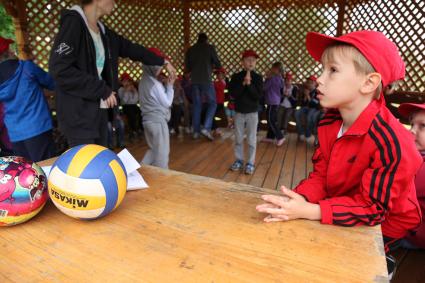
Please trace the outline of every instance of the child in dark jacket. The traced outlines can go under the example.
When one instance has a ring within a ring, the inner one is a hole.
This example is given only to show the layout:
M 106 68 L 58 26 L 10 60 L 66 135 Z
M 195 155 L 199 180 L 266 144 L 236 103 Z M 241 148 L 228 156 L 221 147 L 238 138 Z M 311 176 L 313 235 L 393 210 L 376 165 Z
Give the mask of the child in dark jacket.
M 101 17 L 111 14 L 116 1 L 102 1 L 88 0 L 79 2 L 83 5 L 76 5 L 68 10 L 64 10 L 61 15 L 60 26 L 52 47 L 49 62 L 49 70 L 57 85 L 56 102 L 59 127 L 66 137 L 70 148 L 77 145 L 94 143 L 107 146 L 107 109 L 117 106 L 116 93 L 118 89 L 118 57 L 129 58 L 134 61 L 139 61 L 148 65 L 163 66 L 175 76 L 175 69 L 170 63 L 150 52 L 143 46 L 131 42 L 107 27 L 100 21 Z
M 336 38 L 312 32 L 307 34 L 307 49 L 312 57 L 323 64 L 323 72 L 317 80 L 318 86 L 318 98 L 322 107 L 329 109 L 323 119 L 319 122 L 318 131 L 319 143 L 313 156 L 314 171 L 292 191 L 282 186 L 283 196 L 265 195 L 261 198 L 267 203 L 257 206 L 258 211 L 270 214 L 265 218 L 265 222 L 293 220 L 301 218 L 318 221 L 322 223 L 349 227 L 361 225 L 373 226 L 381 224 L 387 259 L 392 257 L 389 253 L 398 247 L 401 241 L 410 231 L 417 228 L 421 220 L 420 207 L 415 193 L 414 178 L 423 161 L 414 144 L 412 136 L 391 113 L 386 107 L 382 91 L 388 84 L 404 78 L 405 66 L 398 52 L 396 45 L 378 31 L 357 31 Z M 392 259 L 387 261 L 387 267 L 394 267 Z
M 236 160 L 231 167 L 231 170 L 238 171 L 242 169 L 244 164 L 244 157 L 243 142 L 245 129 L 247 132 L 247 136 L 249 148 L 247 162 L 245 168 L 245 174 L 253 174 L 255 169 L 255 159 L 257 138 L 256 137 L 258 121 L 258 110 L 260 98 L 262 96 L 263 86 L 263 77 L 254 71 L 258 57 L 260 57 L 252 50 L 246 50 L 242 55 L 242 63 L 244 70 L 232 76 L 230 83 L 229 91 L 235 100 L 235 110 L 236 112 L 234 120 L 235 134 L 235 154 Z

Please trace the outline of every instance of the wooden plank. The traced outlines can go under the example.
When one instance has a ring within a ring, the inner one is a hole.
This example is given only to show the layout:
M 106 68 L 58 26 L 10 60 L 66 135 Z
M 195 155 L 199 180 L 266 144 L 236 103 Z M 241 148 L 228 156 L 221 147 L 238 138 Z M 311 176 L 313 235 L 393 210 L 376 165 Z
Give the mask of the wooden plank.
M 308 176 L 313 170 L 313 168 L 312 157 L 315 151 L 315 146 L 312 144 L 308 143 L 307 145 L 307 149 L 306 166 L 306 176 Z
M 193 164 L 197 165 L 196 164 L 199 160 L 200 154 L 202 157 L 202 152 L 206 151 L 211 150 L 211 142 L 204 141 L 198 140 L 194 140 L 196 141 L 189 141 L 191 147 L 184 155 L 180 156 L 179 155 L 179 159 L 174 161 L 173 166 L 174 167 L 169 167 L 179 171 L 188 172 L 188 168 L 189 166 L 193 167 Z
M 278 147 L 274 156 L 271 164 L 264 181 L 262 187 L 274 190 L 278 189 L 277 188 L 283 164 L 284 159 L 288 148 L 288 141 L 287 141 L 280 147 Z
M 262 158 L 258 164 L 256 169 L 249 184 L 253 186 L 260 187 L 262 187 L 263 184 L 268 171 L 272 162 L 277 149 L 275 145 L 268 143 L 267 146 L 266 150 Z
M 288 139 L 288 147 L 283 164 L 278 183 L 277 190 L 280 190 L 280 186 L 284 185 L 285 186 L 289 188 L 292 188 L 292 182 L 294 171 L 294 166 L 296 158 L 297 135 L 293 133 L 290 133 Z
M 343 32 L 344 17 L 346 13 L 345 9 L 346 7 L 346 0 L 338 0 L 337 5 L 338 3 L 338 14 L 337 25 L 337 29 L 336 36 L 341 36 Z
M 400 263 L 398 264 L 396 273 L 394 279 L 390 282 L 397 283 L 402 283 L 406 282 L 413 283 L 420 283 L 425 282 L 425 250 L 409 250 Z
M 256 157 L 256 162 L 257 164 L 261 163 L 261 161 L 268 146 L 268 144 L 259 142 L 258 144 L 257 142 Z M 249 184 L 252 179 L 255 173 L 255 171 L 253 175 L 241 174 L 240 174 L 236 180 L 237 183 Z M 257 137 L 257 140 L 260 140 L 260 137 Z
M 292 183 L 291 187 L 293 188 L 297 186 L 299 182 L 306 178 L 306 150 L 307 146 L 306 143 L 308 143 L 303 141 L 299 141 L 297 142 L 296 151 L 296 158 L 294 167 L 294 171 Z
M 204 176 L 203 172 L 211 170 L 211 167 L 215 167 L 215 164 L 217 160 L 217 158 L 220 158 L 220 153 L 222 153 L 225 147 L 228 147 L 228 144 L 222 141 L 214 141 L 213 151 L 209 154 L 191 170 L 191 174 L 199 175 Z
M 227 172 L 228 172 L 231 165 L 234 160 L 234 149 L 233 142 L 229 140 L 227 142 L 228 146 L 224 149 L 222 159 L 217 160 L 217 165 L 214 171 L 210 171 L 207 175 L 209 177 L 221 179 L 223 179 Z
M 210 157 L 214 160 L 209 159 L 208 162 L 207 166 L 200 172 L 200 175 L 208 177 L 212 176 L 214 174 L 221 174 L 221 176 L 223 176 L 228 169 L 230 168 L 231 164 L 231 160 L 229 157 L 229 155 L 233 156 L 233 143 L 228 139 L 224 139 L 220 141 L 220 147 L 218 151 L 213 155 Z M 217 172 L 221 164 L 224 163 L 225 167 L 227 170 L 223 170 L 222 173 Z

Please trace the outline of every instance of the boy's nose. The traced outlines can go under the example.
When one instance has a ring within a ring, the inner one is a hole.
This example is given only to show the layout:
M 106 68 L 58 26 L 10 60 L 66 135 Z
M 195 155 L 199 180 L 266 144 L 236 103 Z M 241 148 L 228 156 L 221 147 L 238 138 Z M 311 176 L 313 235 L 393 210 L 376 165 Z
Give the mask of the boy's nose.
M 323 85 L 322 76 L 323 78 L 323 71 L 322 74 L 317 78 L 316 83 L 319 85 Z

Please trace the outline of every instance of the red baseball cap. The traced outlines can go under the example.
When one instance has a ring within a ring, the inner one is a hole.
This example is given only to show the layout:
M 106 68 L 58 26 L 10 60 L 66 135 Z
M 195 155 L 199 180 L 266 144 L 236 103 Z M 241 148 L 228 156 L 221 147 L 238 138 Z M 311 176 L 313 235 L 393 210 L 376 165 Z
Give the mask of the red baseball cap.
M 291 72 L 287 72 L 285 75 L 285 79 L 288 80 L 292 80 L 293 78 L 293 74 Z
M 407 118 L 409 117 L 412 112 L 417 111 L 421 111 L 419 110 L 425 111 L 425 103 L 420 104 L 408 103 L 404 103 L 399 106 L 398 110 L 401 115 Z
M 333 37 L 314 32 L 307 33 L 306 40 L 306 47 L 311 56 L 317 61 L 320 61 L 323 53 L 326 48 L 334 44 L 343 43 L 351 45 L 358 49 L 361 53 L 381 76 L 382 80 L 382 84 L 384 88 L 389 84 L 395 81 L 404 79 L 405 73 L 405 65 L 399 53 L 397 46 L 382 33 L 380 32 L 368 30 L 363 30 L 346 34 L 339 37 Z
M 255 51 L 248 49 L 250 50 L 245 50 L 242 54 L 242 59 L 249 57 L 254 57 L 258 59 L 259 57 L 259 56 Z
M 14 43 L 14 41 L 10 39 L 4 38 L 0 36 L 0 54 L 1 54 L 8 50 L 9 49 L 9 45 L 13 43 Z
M 309 80 L 311 80 L 315 82 L 317 81 L 317 77 L 315 75 L 311 75 L 308 79 Z
M 147 49 L 156 55 L 164 59 L 169 61 L 170 59 L 170 57 L 169 57 L 163 53 L 160 49 L 153 47 Z
M 127 73 L 123 73 L 120 78 L 121 81 L 127 80 L 131 80 L 131 78 L 129 74 Z
M 214 72 L 216 74 L 221 74 L 219 73 L 223 74 L 226 74 L 226 72 L 225 68 L 221 67 L 222 68 L 215 69 Z

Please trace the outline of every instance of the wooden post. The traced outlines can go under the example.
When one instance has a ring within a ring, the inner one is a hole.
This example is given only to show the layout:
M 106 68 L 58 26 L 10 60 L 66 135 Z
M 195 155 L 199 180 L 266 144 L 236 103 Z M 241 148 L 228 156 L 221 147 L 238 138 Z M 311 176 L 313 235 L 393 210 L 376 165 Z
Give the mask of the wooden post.
M 190 46 L 190 1 L 188 0 L 182 0 L 183 2 L 183 25 L 184 45 L 184 50 L 186 53 L 186 51 Z
M 13 21 L 15 28 L 16 43 L 18 48 L 18 54 L 19 58 L 24 60 L 32 58 L 31 51 L 28 44 L 27 23 L 26 6 L 24 0 L 18 0 L 14 1 L 8 0 L 0 0 L 3 5 L 8 13 L 13 17 Z
M 346 0 L 339 0 L 338 3 L 338 13 L 337 28 L 337 32 L 336 36 L 341 36 L 343 31 L 344 19 L 345 14 Z

